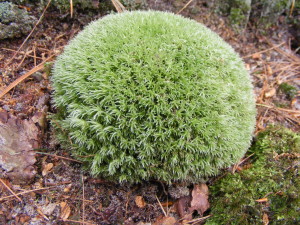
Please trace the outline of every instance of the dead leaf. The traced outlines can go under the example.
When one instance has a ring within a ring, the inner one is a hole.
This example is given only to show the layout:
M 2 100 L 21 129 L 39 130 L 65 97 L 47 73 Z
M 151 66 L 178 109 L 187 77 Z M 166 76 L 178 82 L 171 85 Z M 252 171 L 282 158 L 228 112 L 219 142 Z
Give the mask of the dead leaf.
M 140 208 L 144 208 L 146 206 L 146 202 L 144 200 L 142 196 L 136 196 L 135 201 L 136 205 Z
M 192 219 L 192 215 L 189 211 L 190 204 L 191 200 L 191 197 L 189 196 L 185 196 L 180 198 L 176 201 L 174 208 L 175 206 L 177 213 L 181 219 L 190 220 Z
M 48 174 L 53 167 L 53 163 L 50 163 L 46 164 L 43 166 L 42 175 L 44 176 Z
M 254 53 L 252 56 L 253 59 L 261 59 L 262 58 L 262 54 L 260 53 Z
M 189 208 L 189 212 L 191 213 L 195 210 L 202 216 L 205 211 L 210 207 L 210 205 L 208 201 L 208 197 L 209 193 L 207 185 L 202 183 L 203 184 L 196 185 L 195 184 L 192 192 L 192 196 L 191 207 Z
M 269 91 L 265 92 L 265 98 L 269 98 L 274 96 L 276 93 L 276 89 L 274 88 L 270 89 Z
M 12 115 L 10 115 L 6 112 L 0 112 L 0 139 L 2 140 L 0 143 L 0 167 L 5 170 L 6 174 L 14 184 L 28 183 L 33 179 L 36 173 L 36 168 L 32 165 L 36 162 L 34 149 L 39 148 L 41 144 L 40 131 L 37 127 L 32 120 L 22 120 Z
M 264 225 L 268 225 L 269 223 L 269 219 L 267 214 L 265 212 L 263 215 L 263 223 Z
M 268 200 L 268 198 L 262 198 L 254 201 L 262 203 L 264 202 L 267 202 Z
M 157 220 L 152 224 L 155 225 L 175 225 L 176 223 L 176 219 L 173 217 L 167 217 L 169 216 L 165 217 L 161 216 L 162 217 L 158 217 Z
M 71 211 L 70 206 L 65 202 L 61 202 L 60 204 L 61 210 L 60 217 L 63 221 L 68 219 L 69 215 L 70 217 Z
M 266 69 L 268 77 L 269 75 L 270 77 L 273 73 L 272 68 L 269 66 L 271 65 L 267 65 Z

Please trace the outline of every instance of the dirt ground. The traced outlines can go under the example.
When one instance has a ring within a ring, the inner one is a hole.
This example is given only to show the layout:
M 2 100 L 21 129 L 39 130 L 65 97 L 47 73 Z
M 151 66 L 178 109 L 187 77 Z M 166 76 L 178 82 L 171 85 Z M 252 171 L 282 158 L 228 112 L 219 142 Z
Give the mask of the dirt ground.
M 61 149 L 59 144 L 55 140 L 50 124 L 46 117 L 49 112 L 55 112 L 51 105 L 51 87 L 49 83 L 51 64 L 67 43 L 75 35 L 88 23 L 107 14 L 108 10 L 97 12 L 93 12 L 89 15 L 84 12 L 76 11 L 71 19 L 70 12 L 60 12 L 50 7 L 45 12 L 43 19 L 28 39 L 24 38 L 5 40 L 0 42 L 0 90 L 3 90 L 17 79 L 28 74 L 42 62 L 48 60 L 43 69 L 33 73 L 6 94 L 0 98 L 0 120 L 5 121 L 11 120 L 18 129 L 29 135 L 22 123 L 26 121 L 32 121 L 30 128 L 36 126 L 39 134 L 31 137 L 37 141 L 31 170 L 29 176 L 30 183 L 22 178 L 16 183 L 2 170 L 0 189 L 0 224 L 114 224 L 175 224 L 173 217 L 180 224 L 201 224 L 209 214 L 209 210 L 200 216 L 196 209 L 186 220 L 179 220 L 188 214 L 188 206 L 195 196 L 190 194 L 198 188 L 205 192 L 201 186 L 188 184 L 176 184 L 168 185 L 156 181 L 133 185 L 112 183 L 101 179 L 92 177 L 81 170 L 81 162 L 73 159 L 68 151 Z M 227 24 L 227 20 L 212 13 L 202 1 L 195 1 L 185 8 L 183 1 L 158 1 L 150 0 L 147 7 L 158 10 L 166 10 L 176 13 L 182 10 L 180 14 L 198 21 L 206 25 L 230 43 L 243 58 L 252 77 L 256 95 L 258 111 L 256 133 L 264 129 L 268 124 L 278 123 L 290 128 L 295 131 L 300 131 L 300 58 L 291 47 L 292 35 L 288 31 L 288 26 L 284 21 L 280 21 L 263 34 L 250 25 L 243 31 L 234 31 Z M 282 83 L 293 85 L 297 90 L 292 96 L 286 93 L 279 88 Z M 39 18 L 42 12 L 32 8 L 30 12 Z M 212 183 L 214 179 L 206 181 L 208 186 Z

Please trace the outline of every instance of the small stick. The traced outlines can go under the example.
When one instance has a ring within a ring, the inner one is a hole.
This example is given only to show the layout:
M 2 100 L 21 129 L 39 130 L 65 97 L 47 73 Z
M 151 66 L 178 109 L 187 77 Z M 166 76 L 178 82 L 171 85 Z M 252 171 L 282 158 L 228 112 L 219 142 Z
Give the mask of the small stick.
M 6 63 L 5 67 L 7 67 L 12 61 L 16 56 L 21 49 L 30 37 L 36 28 L 37 26 L 41 21 L 44 15 L 52 0 L 49 0 L 47 4 L 42 13 L 42 14 L 37 22 L 29 34 L 18 49 L 10 60 Z
M 156 194 L 156 198 L 165 216 L 166 218 L 167 216 L 167 215 L 162 205 L 157 196 Z
M 73 161 L 78 163 L 82 163 L 82 162 L 77 160 L 65 157 L 52 154 L 41 152 L 34 152 L 37 154 L 41 154 L 50 156 L 60 158 L 66 160 Z
M 176 14 L 180 14 L 193 0 L 191 0 L 185 4 L 183 8 L 176 13 Z
M 256 104 L 256 105 L 272 109 L 286 112 L 295 113 L 300 114 L 300 110 L 292 110 L 283 108 L 279 108 L 263 104 Z
M 42 188 L 30 190 L 18 193 L 14 194 L 16 195 L 11 195 L 0 198 L 0 201 L 2 201 L 9 198 L 25 194 L 37 191 L 50 189 L 53 188 L 57 188 L 55 187 L 45 187 L 47 188 Z
M 5 183 L 0 177 L 1 184 L 2 183 L 13 195 L 14 196 L 21 202 L 22 202 L 22 199 L 15 194 Z
M 212 216 L 210 215 L 203 217 L 194 219 L 194 220 L 189 221 L 184 223 L 184 225 L 189 224 L 194 224 L 199 223 L 199 222 L 204 220 Z
M 89 225 L 97 225 L 92 223 L 82 221 L 78 221 L 67 219 L 61 221 L 68 222 L 80 223 L 84 224 Z
M 36 45 L 33 46 L 34 60 L 34 65 L 36 68 L 37 62 L 36 58 L 37 60 L 36 55 Z
M 73 16 L 73 0 L 70 0 L 70 15 L 72 19 Z
M 53 55 L 49 57 L 37 66 L 32 69 L 25 74 L 20 77 L 13 82 L 4 89 L 0 94 L 0 98 L 1 98 L 7 93 L 21 82 L 31 75 L 40 70 L 43 69 L 45 63 L 55 55 Z
M 12 49 L 6 48 L 2 48 L 3 50 L 15 52 L 17 51 Z M 27 56 L 34 58 L 34 57 L 38 59 L 42 59 L 42 58 L 38 56 L 34 56 L 29 54 Z M 19 54 L 23 54 L 23 55 L 27 53 L 21 52 L 19 52 Z
M 278 47 L 279 47 L 285 43 L 286 42 L 283 42 L 279 44 L 270 48 L 257 52 L 251 54 L 243 57 L 241 58 L 247 58 L 251 57 L 255 54 L 258 54 L 266 52 Z
M 120 2 L 121 1 L 115 0 L 111 0 L 118 13 L 121 13 L 127 10 L 126 9 Z

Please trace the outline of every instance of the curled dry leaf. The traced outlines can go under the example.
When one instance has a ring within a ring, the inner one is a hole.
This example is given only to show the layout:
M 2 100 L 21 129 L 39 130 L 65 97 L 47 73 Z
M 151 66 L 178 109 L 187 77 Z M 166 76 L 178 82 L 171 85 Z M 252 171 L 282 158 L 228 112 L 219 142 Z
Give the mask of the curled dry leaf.
M 192 192 L 192 196 L 191 207 L 189 208 L 189 212 L 191 213 L 195 210 L 202 216 L 204 212 L 208 209 L 209 209 L 210 205 L 208 199 L 209 192 L 208 189 L 207 185 L 202 183 L 203 184 L 196 185 L 195 184 Z
M 45 164 L 43 167 L 42 175 L 44 176 L 48 174 L 51 170 L 53 167 L 53 163 L 47 163 L 49 164 Z
M 273 88 L 271 89 L 265 93 L 265 98 L 269 98 L 272 97 L 276 94 L 276 90 L 277 89 Z
M 63 221 L 64 220 L 68 219 L 71 213 L 71 210 L 69 205 L 65 202 L 61 202 L 60 204 L 61 210 L 60 217 Z
M 140 208 L 144 208 L 146 206 L 146 202 L 144 200 L 142 196 L 136 196 L 135 201 L 136 205 Z

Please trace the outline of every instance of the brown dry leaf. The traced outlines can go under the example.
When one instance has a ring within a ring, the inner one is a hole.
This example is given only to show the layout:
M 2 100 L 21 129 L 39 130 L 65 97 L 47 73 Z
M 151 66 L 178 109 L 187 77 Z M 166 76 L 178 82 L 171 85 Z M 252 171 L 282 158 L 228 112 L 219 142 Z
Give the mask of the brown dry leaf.
M 40 148 L 41 143 L 40 132 L 39 128 L 36 126 L 32 120 L 22 120 L 16 117 L 5 112 L 0 112 L 0 136 L 2 140 L 0 143 L 0 167 L 5 170 L 7 175 L 14 184 L 18 184 L 30 182 L 34 177 L 36 173 L 36 169 L 33 165 L 36 161 L 35 157 L 35 153 L 32 149 Z
M 267 202 L 268 200 L 268 198 L 262 198 L 254 201 L 262 203 L 264 202 Z
M 63 220 L 69 219 L 67 218 L 70 216 L 71 212 L 70 206 L 65 202 L 61 202 L 60 205 L 61 209 L 60 218 Z
M 176 223 L 176 219 L 173 217 L 167 217 L 169 216 L 165 217 L 162 216 L 158 217 L 156 221 L 152 224 L 155 225 L 175 225 Z
M 273 73 L 272 68 L 269 66 L 271 65 L 267 65 L 266 69 L 268 77 L 269 75 L 270 77 Z
M 267 214 L 265 212 L 263 215 L 263 223 L 264 225 L 268 225 L 269 223 L 269 219 Z
M 209 193 L 207 185 L 202 183 L 203 184 L 196 185 L 195 184 L 192 192 L 192 196 L 191 207 L 189 208 L 189 212 L 191 213 L 195 210 L 197 210 L 200 215 L 202 216 L 203 214 L 210 206 L 208 199 L 208 197 Z
M 269 91 L 265 92 L 265 98 L 269 98 L 274 96 L 276 93 L 276 89 L 274 88 L 270 89 Z
M 144 200 L 142 196 L 136 196 L 135 201 L 136 205 L 140 208 L 144 208 L 146 206 L 146 202 Z
M 252 56 L 253 59 L 261 59 L 262 58 L 262 54 L 260 53 L 254 53 Z
M 53 163 L 47 163 L 49 164 L 45 164 L 43 167 L 42 175 L 44 176 L 48 174 L 53 167 Z

